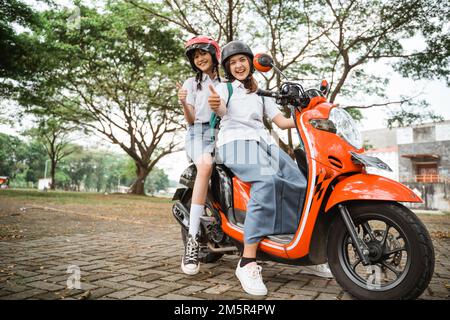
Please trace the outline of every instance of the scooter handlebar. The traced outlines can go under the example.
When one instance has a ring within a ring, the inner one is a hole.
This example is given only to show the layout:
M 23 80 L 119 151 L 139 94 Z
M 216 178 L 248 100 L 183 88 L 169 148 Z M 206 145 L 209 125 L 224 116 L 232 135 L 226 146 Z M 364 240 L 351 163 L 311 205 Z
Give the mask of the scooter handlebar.
M 279 93 L 270 91 L 268 90 L 258 89 L 256 92 L 257 95 L 262 96 L 274 98 L 276 99 L 281 98 L 281 95 Z

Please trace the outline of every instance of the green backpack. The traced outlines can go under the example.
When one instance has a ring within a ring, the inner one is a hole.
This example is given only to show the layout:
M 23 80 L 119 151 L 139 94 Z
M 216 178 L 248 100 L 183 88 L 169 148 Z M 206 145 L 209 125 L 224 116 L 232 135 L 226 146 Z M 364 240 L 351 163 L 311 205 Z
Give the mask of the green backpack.
M 214 132 L 215 134 L 215 129 L 219 126 L 221 118 L 215 113 L 213 112 L 211 115 L 209 123 L 211 131 L 211 141 L 214 141 L 215 137 Z M 226 106 L 228 109 L 228 105 L 230 100 L 233 93 L 233 88 L 231 83 L 229 82 L 227 82 L 228 96 Z

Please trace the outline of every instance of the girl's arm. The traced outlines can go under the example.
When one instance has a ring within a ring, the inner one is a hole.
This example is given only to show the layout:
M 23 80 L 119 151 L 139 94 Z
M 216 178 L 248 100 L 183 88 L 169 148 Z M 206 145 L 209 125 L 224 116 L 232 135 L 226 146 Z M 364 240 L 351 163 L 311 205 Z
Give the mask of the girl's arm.
M 194 124 L 195 120 L 195 110 L 193 106 L 189 104 L 185 103 L 183 104 L 182 102 L 184 117 L 188 124 L 190 125 Z
M 187 90 L 182 87 L 180 83 L 177 83 L 178 95 L 179 102 L 182 106 L 185 119 L 188 123 L 190 125 L 192 125 L 195 121 L 195 110 L 193 106 L 187 103 L 186 99 L 187 97 Z
M 282 113 L 278 113 L 272 120 L 280 129 L 284 129 L 295 128 L 295 123 L 293 118 L 286 118 Z

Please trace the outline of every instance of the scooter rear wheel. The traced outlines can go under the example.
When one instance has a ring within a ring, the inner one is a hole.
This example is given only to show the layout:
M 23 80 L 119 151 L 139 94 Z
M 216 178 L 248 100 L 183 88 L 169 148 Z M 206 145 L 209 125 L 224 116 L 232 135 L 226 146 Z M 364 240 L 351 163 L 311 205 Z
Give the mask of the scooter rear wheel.
M 369 300 L 376 299 L 388 300 L 393 299 L 414 299 L 420 296 L 428 286 L 433 274 L 435 261 L 433 244 L 428 232 L 423 224 L 411 210 L 397 203 L 385 202 L 354 202 L 346 205 L 357 230 L 358 237 L 364 241 L 369 249 L 369 255 L 370 265 L 364 266 L 353 246 L 351 238 L 342 219 L 337 217 L 330 228 L 327 251 L 330 268 L 338 283 L 352 295 L 357 298 Z

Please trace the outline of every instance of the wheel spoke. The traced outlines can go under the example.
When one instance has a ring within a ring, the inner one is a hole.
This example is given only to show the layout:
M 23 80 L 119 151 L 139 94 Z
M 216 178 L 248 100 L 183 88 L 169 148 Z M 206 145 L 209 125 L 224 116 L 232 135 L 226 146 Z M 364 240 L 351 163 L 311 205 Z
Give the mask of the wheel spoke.
M 382 261 L 381 264 L 390 270 L 395 274 L 398 279 L 401 274 L 401 272 L 400 272 L 390 265 L 388 264 L 384 261 Z
M 383 251 L 386 245 L 386 241 L 389 233 L 389 231 L 391 227 L 390 225 L 386 224 L 386 228 L 385 232 L 383 236 L 383 240 L 382 238 L 381 243 L 383 249 Z
M 404 247 L 400 248 L 399 248 L 388 251 L 383 252 L 383 257 L 387 257 L 395 253 L 402 251 L 406 251 L 406 248 Z
M 367 221 L 362 225 L 364 230 L 369 236 L 372 241 L 376 241 L 376 237 L 375 237 L 371 228 Z

